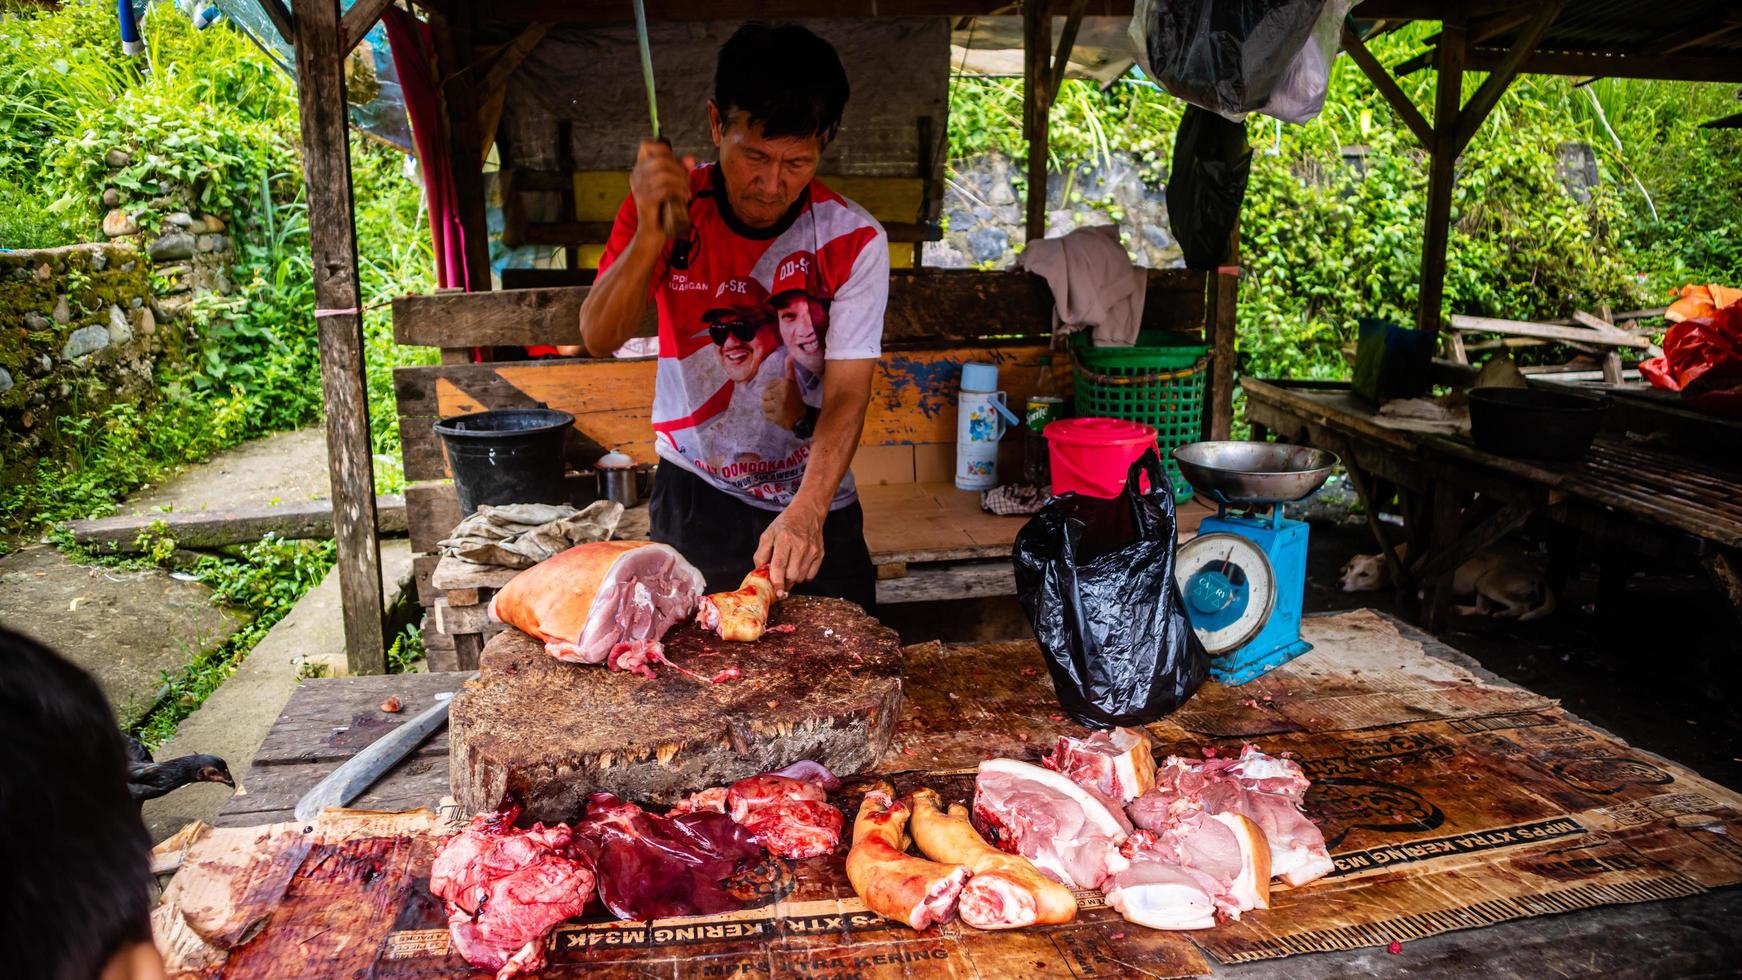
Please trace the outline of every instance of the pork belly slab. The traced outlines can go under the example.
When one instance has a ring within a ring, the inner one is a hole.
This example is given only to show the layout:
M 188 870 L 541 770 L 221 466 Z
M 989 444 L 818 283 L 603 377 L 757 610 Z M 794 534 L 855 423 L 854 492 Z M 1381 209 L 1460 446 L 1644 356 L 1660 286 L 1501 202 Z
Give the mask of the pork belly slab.
M 489 608 L 490 617 L 514 626 L 543 642 L 548 653 L 559 660 L 589 664 L 608 663 L 612 668 L 652 675 L 650 664 L 664 660 L 660 640 L 671 626 L 688 618 L 705 586 L 701 574 L 670 546 L 643 541 L 608 541 L 582 544 L 558 554 L 518 574 L 492 599 Z
M 1133 827 L 1117 805 L 1056 772 L 1011 759 L 995 759 L 980 763 L 972 812 L 979 830 L 1000 849 L 1029 858 L 1044 874 L 1069 887 L 1096 888 L 1127 863 L 1118 848 Z
M 1129 803 L 1154 787 L 1156 767 L 1147 734 L 1138 729 L 1116 728 L 1109 731 L 1097 732 L 1083 739 L 1060 735 L 1053 749 L 1042 761 L 1046 767 L 1062 773 L 1075 782 L 1121 804 Z
M 1238 759 L 1189 759 L 1169 756 L 1158 772 L 1156 787 L 1129 805 L 1128 812 L 1136 827 L 1165 833 L 1199 809 L 1210 814 L 1232 813 L 1245 817 L 1261 830 L 1268 847 L 1271 874 L 1296 887 L 1326 875 L 1334 867 L 1321 831 L 1299 809 L 1309 783 L 1296 762 L 1264 754 L 1248 744 Z

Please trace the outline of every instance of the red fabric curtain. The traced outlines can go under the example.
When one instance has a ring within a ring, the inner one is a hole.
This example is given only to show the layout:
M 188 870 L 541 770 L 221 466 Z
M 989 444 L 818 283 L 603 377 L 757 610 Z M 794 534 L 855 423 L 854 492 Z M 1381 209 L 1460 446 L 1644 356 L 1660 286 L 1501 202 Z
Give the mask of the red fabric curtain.
M 438 287 L 471 289 L 471 274 L 466 265 L 465 248 L 440 101 L 431 54 L 433 44 L 429 26 L 397 6 L 389 6 L 383 18 L 408 113 L 426 194 Z

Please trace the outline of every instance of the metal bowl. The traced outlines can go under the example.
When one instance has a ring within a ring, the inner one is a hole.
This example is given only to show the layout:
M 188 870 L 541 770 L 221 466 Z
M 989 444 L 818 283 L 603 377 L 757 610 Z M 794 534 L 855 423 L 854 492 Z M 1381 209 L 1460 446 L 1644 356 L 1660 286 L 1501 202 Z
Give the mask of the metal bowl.
M 1193 443 L 1176 448 L 1172 454 L 1183 476 L 1199 492 L 1220 504 L 1271 504 L 1298 501 L 1314 493 L 1327 478 L 1339 459 L 1328 451 L 1308 447 L 1258 442 L 1222 441 Z

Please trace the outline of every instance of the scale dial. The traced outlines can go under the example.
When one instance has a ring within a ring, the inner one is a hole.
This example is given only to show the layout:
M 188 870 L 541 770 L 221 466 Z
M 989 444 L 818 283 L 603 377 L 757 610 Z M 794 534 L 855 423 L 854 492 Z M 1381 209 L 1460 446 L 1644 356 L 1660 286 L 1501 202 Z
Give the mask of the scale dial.
M 1208 653 L 1215 655 L 1227 653 L 1247 644 L 1262 630 L 1271 613 L 1277 593 L 1273 569 L 1264 551 L 1247 537 L 1227 532 L 1201 534 L 1180 546 L 1176 555 L 1176 578 L 1190 623 Z

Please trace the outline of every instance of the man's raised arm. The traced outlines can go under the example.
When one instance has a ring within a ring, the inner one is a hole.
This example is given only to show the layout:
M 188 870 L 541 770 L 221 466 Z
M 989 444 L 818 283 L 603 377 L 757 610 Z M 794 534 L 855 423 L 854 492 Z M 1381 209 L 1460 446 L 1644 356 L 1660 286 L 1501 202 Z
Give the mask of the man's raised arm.
M 664 143 L 645 139 L 640 145 L 636 165 L 631 177 L 631 198 L 635 208 L 620 211 L 612 236 L 614 243 L 627 239 L 592 286 L 580 310 L 580 334 L 586 353 L 594 357 L 609 357 L 634 335 L 645 313 L 654 276 L 667 243 L 658 217 L 662 203 L 669 201 L 671 207 L 687 207 L 689 196 L 687 169 Z M 559 347 L 559 354 L 579 354 L 582 347 Z

